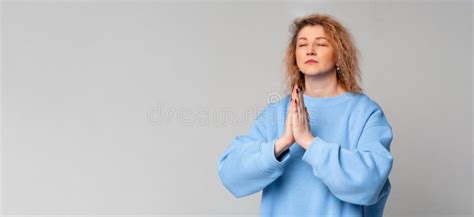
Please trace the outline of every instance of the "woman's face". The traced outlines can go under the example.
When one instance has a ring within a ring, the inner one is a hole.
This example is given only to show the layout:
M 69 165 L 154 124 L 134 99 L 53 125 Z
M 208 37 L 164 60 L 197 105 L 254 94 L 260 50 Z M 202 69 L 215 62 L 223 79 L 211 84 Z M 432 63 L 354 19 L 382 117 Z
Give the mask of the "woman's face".
M 323 27 L 319 25 L 313 26 L 306 26 L 302 28 L 298 34 L 297 38 L 296 49 L 296 60 L 298 68 L 306 75 L 315 75 L 327 73 L 335 70 L 335 66 L 336 62 L 335 57 L 335 53 L 334 49 L 329 42 L 329 38 L 325 34 Z M 315 60 L 318 62 L 306 62 L 309 60 Z

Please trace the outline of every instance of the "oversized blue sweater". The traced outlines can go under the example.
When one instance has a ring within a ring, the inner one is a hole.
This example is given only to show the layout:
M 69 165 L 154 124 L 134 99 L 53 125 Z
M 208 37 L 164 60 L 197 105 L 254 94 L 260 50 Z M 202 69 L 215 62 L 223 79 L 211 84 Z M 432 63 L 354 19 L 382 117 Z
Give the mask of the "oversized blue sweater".
M 331 217 L 381 217 L 391 188 L 388 177 L 393 163 L 393 157 L 390 152 L 390 145 L 392 141 L 392 130 L 380 106 L 365 94 L 346 92 L 335 97 L 323 98 L 302 95 L 309 114 L 311 131 L 315 138 L 306 150 L 296 143 L 292 144 L 290 148 L 276 159 L 274 150 L 275 142 L 284 131 L 290 95 L 287 95 L 275 103 L 270 103 L 258 114 L 248 134 L 235 136 L 217 162 L 217 171 L 223 186 L 237 198 L 253 194 L 262 190 L 260 216 Z

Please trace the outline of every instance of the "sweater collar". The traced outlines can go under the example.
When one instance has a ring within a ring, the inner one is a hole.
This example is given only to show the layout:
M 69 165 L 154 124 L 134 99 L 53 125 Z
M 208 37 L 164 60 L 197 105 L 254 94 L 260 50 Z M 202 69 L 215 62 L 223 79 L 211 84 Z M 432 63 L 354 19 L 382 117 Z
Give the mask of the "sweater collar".
M 312 107 L 316 106 L 317 107 L 323 107 L 332 105 L 340 103 L 345 101 L 353 96 L 353 93 L 347 91 L 343 93 L 333 97 L 317 97 L 311 96 L 304 94 L 303 95 L 304 102 L 306 107 L 310 106 Z

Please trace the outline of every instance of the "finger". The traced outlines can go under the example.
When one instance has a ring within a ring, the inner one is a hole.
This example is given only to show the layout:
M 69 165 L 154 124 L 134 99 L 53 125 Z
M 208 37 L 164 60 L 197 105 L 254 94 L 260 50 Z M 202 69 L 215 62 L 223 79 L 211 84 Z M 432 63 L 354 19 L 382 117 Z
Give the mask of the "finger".
M 290 108 L 291 106 L 291 126 L 294 128 L 296 125 L 296 98 L 295 98 L 289 103 L 291 103 Z
M 300 92 L 300 100 L 301 98 L 300 106 L 302 113 L 302 122 L 303 120 L 304 124 L 308 124 L 309 122 L 309 114 L 307 110 L 307 107 L 305 106 L 303 94 L 304 93 Z
M 310 118 L 309 114 L 306 107 L 305 106 L 306 113 L 306 118 L 307 116 L 306 120 L 307 124 L 309 130 L 311 131 Z
M 289 129 L 290 130 L 291 130 L 292 124 L 292 122 L 293 116 L 291 111 L 289 111 L 287 119 L 288 119 L 287 122 Z
M 291 114 L 295 112 L 294 102 L 296 98 L 296 87 L 297 89 L 296 83 L 293 87 L 292 94 L 291 92 L 291 97 L 289 102 L 289 106 L 290 110 L 289 108 L 290 111 L 289 111 Z
M 306 120 L 308 124 L 310 122 L 309 117 L 309 113 L 307 107 L 303 107 L 305 108 Z
M 304 108 L 301 107 L 301 99 L 299 102 L 299 109 L 298 107 L 299 115 L 298 113 L 299 117 L 299 122 L 302 126 L 304 124 L 305 114 Z
M 294 112 L 296 111 L 295 109 L 295 105 L 296 95 L 295 88 L 292 93 L 292 95 L 291 99 L 289 103 L 290 111 Z
M 304 97 L 303 96 L 303 92 L 301 92 L 301 97 L 300 95 L 301 99 L 302 108 L 305 108 Z
M 292 124 L 294 127 L 293 123 L 295 122 L 293 122 L 295 119 L 296 108 L 296 104 L 295 102 L 296 98 L 292 98 L 294 99 L 290 101 L 290 116 L 292 120 Z
M 305 110 L 304 112 L 303 102 L 303 98 L 302 93 L 300 88 L 298 91 L 298 104 L 297 102 L 298 113 L 299 117 L 298 117 L 300 122 L 302 122 L 303 119 L 304 121 L 304 116 L 305 116 L 304 114 Z
M 301 125 L 307 124 L 306 119 L 306 110 L 304 106 L 303 105 L 303 98 L 301 92 L 300 93 L 299 99 L 300 99 L 298 104 L 299 108 L 298 106 L 299 116 L 299 121 Z
M 292 105 L 290 104 L 287 109 L 286 112 L 286 122 L 285 122 L 287 126 L 289 121 L 289 120 L 291 116 L 290 117 L 291 113 L 290 110 L 291 110 L 290 106 Z
M 294 100 L 290 100 L 289 105 L 288 111 L 287 114 L 287 124 L 288 122 L 291 126 L 292 120 L 292 118 L 294 110 L 294 103 L 292 101 Z
M 296 122 L 295 123 L 295 124 L 299 124 L 297 123 L 299 120 L 299 111 L 300 113 L 299 109 L 300 111 L 298 104 L 298 98 L 295 98 L 294 107 L 294 111 L 293 115 L 294 115 L 293 117 Z
M 298 87 L 298 95 L 297 93 L 298 101 L 298 108 L 300 112 L 304 111 L 303 108 L 305 108 L 301 105 L 303 105 L 302 102 L 303 104 L 303 99 L 302 95 L 301 88 Z
M 297 85 L 295 84 L 293 88 L 292 95 L 292 99 L 296 99 L 297 97 L 297 91 L 296 93 L 297 89 Z

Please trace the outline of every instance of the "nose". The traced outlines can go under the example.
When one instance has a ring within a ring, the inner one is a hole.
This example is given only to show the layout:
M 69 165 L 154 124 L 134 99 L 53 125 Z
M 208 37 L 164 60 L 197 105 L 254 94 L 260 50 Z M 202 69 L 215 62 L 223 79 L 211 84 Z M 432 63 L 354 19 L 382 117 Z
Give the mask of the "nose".
M 315 55 L 316 53 L 314 49 L 314 45 L 310 45 L 312 46 L 308 46 L 307 55 Z

